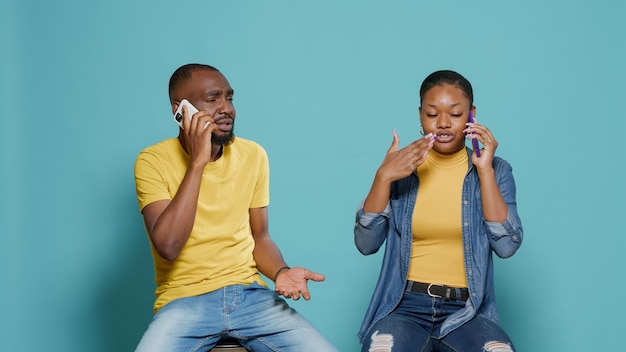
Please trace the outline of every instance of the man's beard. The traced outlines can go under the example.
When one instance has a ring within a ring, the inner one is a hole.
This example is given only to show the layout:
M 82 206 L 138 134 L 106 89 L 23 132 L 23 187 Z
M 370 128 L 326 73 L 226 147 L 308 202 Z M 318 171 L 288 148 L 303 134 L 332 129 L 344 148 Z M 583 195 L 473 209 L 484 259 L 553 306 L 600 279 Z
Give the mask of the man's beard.
M 232 127 L 228 134 L 226 135 L 218 135 L 215 133 L 212 134 L 211 139 L 212 144 L 223 145 L 221 146 L 226 145 L 231 143 L 234 139 L 234 122 L 232 126 Z

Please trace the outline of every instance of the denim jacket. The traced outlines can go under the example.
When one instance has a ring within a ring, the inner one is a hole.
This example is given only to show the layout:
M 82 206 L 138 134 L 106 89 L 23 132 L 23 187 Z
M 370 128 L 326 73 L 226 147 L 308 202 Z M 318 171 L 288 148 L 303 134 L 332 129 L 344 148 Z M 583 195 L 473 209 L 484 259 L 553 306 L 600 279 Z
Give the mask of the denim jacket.
M 507 219 L 502 223 L 488 222 L 483 219 L 479 178 L 476 170 L 471 162 L 471 149 L 467 148 L 468 156 L 468 171 L 464 179 L 462 195 L 462 237 L 466 275 L 470 296 L 464 308 L 449 316 L 442 325 L 439 338 L 443 337 L 478 314 L 498 322 L 493 276 L 492 251 L 502 258 L 511 257 L 520 246 L 523 236 L 523 231 L 516 204 L 516 190 L 511 166 L 503 159 L 494 156 L 493 165 L 497 184 L 508 207 Z M 362 202 L 357 211 L 354 231 L 356 247 L 364 255 L 376 253 L 387 239 L 381 272 L 358 336 L 361 342 L 371 327 L 382 318 L 392 312 L 399 303 L 406 288 L 412 248 L 412 218 L 419 182 L 418 176 L 414 173 L 406 178 L 392 182 L 389 202 L 383 213 L 364 213 Z

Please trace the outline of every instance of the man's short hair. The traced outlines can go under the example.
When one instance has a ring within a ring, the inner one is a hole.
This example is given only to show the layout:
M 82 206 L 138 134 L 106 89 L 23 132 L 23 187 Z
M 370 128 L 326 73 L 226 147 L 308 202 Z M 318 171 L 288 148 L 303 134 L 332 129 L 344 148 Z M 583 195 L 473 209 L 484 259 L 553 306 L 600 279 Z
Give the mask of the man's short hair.
M 220 72 L 213 66 L 202 64 L 193 63 L 184 65 L 175 70 L 171 77 L 169 81 L 169 96 L 171 104 L 176 100 L 174 96 L 176 91 L 185 83 L 189 81 L 193 72 L 197 70 L 204 70 Z

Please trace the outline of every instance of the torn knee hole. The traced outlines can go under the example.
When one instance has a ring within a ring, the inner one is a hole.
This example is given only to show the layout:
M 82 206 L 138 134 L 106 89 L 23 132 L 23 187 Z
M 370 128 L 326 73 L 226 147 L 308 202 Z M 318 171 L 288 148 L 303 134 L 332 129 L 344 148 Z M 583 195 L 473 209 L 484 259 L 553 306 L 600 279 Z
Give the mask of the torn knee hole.
M 486 352 L 513 352 L 513 350 L 509 344 L 508 343 L 493 341 L 491 341 L 484 344 L 483 351 Z
M 393 335 L 389 334 L 381 334 L 377 331 L 372 334 L 371 339 L 370 347 L 368 352 L 391 352 L 393 345 Z

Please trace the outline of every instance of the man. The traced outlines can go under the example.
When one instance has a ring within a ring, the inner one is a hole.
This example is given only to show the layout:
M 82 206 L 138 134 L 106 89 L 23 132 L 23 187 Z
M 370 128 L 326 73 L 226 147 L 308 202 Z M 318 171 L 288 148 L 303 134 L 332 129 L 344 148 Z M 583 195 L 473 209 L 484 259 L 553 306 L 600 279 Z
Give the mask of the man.
M 257 143 L 234 136 L 235 109 L 232 102 L 234 93 L 226 78 L 214 67 L 198 64 L 189 64 L 176 69 L 170 80 L 168 89 L 173 113 L 185 98 L 200 111 L 191 116 L 186 106 L 182 108 L 183 117 L 178 139 L 170 138 L 140 152 L 135 165 L 135 178 L 139 204 L 152 246 L 157 284 L 154 317 L 138 346 L 136 351 L 208 351 L 224 335 L 236 338 L 251 351 L 337 351 L 321 334 L 278 295 L 296 300 L 300 298 L 309 299 L 308 280 L 323 281 L 324 276 L 302 268 L 289 268 L 268 232 L 269 168 L 266 152 Z M 275 281 L 275 292 L 267 288 L 259 272 Z

